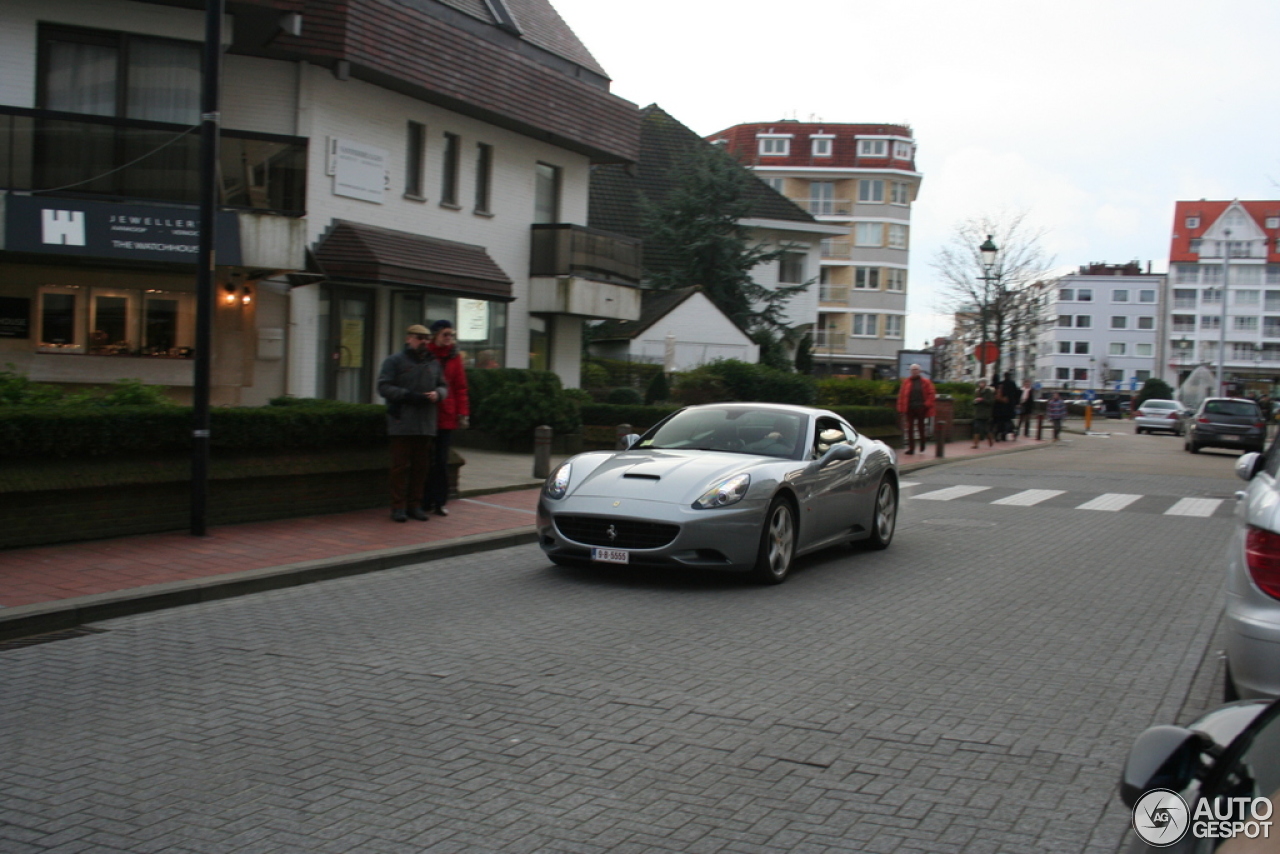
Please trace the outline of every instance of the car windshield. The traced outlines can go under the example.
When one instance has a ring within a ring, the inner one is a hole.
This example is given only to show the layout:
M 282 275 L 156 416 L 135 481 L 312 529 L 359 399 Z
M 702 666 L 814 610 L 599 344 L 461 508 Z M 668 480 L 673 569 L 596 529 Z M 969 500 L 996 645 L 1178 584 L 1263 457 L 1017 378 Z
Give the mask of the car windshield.
M 1250 417 L 1257 417 L 1261 414 L 1255 403 L 1243 401 L 1217 400 L 1206 402 L 1204 411 L 1206 415 L 1216 415 Z
M 644 435 L 635 447 L 643 449 L 668 450 L 699 450 L 763 455 L 797 460 L 805 443 L 803 434 L 806 418 L 803 413 L 764 409 L 746 409 L 738 407 L 710 407 L 683 410 Z
M 1160 400 L 1148 400 L 1141 405 L 1141 408 L 1148 409 L 1174 410 L 1179 408 L 1178 404 L 1174 401 Z

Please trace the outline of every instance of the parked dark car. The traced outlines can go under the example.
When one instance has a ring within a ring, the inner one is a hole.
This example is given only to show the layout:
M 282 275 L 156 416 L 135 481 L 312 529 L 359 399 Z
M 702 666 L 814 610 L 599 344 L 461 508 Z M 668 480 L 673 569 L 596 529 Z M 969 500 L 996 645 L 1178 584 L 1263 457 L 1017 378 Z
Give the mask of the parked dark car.
M 1123 770 L 1119 790 L 1121 801 L 1132 810 L 1131 828 L 1121 846 L 1125 852 L 1246 852 L 1274 851 L 1280 827 L 1280 811 L 1273 813 L 1280 787 L 1280 701 L 1251 700 L 1232 703 L 1209 712 L 1186 726 L 1159 725 L 1146 730 L 1135 740 Z
M 1259 407 L 1254 401 L 1240 398 L 1211 397 L 1204 400 L 1186 422 L 1184 447 L 1188 451 L 1196 454 L 1202 447 L 1232 448 L 1247 452 L 1262 452 L 1265 446 L 1266 434 L 1266 423 Z

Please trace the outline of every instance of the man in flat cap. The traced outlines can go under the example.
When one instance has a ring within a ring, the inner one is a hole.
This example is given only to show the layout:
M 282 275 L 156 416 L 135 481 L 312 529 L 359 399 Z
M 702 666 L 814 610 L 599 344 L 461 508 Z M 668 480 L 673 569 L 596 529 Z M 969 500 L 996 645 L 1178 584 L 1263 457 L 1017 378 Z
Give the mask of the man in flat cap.
M 437 430 L 437 404 L 447 397 L 447 388 L 440 365 L 429 349 L 432 333 L 419 323 L 406 329 L 405 349 L 388 357 L 382 363 L 378 379 L 378 392 L 387 401 L 388 431 L 391 453 L 390 486 L 392 520 L 404 523 L 408 517 L 425 522 L 429 518 L 420 504 L 428 472 L 433 440 Z

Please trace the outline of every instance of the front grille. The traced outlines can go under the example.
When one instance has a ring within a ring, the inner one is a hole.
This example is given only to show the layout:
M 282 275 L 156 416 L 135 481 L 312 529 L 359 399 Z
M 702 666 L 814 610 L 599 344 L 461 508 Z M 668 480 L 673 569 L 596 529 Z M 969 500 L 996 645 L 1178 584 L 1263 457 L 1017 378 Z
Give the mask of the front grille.
M 563 536 L 571 540 L 589 545 L 627 549 L 649 549 L 662 547 L 673 541 L 679 532 L 679 525 L 603 517 L 569 515 L 556 515 L 555 520 L 556 526 Z

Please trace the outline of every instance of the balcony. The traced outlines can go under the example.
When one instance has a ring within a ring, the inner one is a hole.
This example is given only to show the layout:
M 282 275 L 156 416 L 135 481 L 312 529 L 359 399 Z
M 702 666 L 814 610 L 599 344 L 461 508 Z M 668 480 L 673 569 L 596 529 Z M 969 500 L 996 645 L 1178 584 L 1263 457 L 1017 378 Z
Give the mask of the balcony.
M 821 240 L 821 257 L 825 260 L 850 260 L 852 257 L 852 243 L 848 240 L 826 239 Z
M 814 216 L 834 216 L 847 217 L 851 215 L 853 204 L 851 200 L 822 199 L 794 199 L 793 201 Z
M 847 305 L 849 289 L 847 285 L 820 284 L 819 289 L 819 301 L 825 303 L 836 303 Z
M 0 188 L 28 192 L 54 192 L 63 196 L 119 200 L 143 200 L 194 205 L 199 203 L 199 127 L 0 106 Z M 226 129 L 220 134 L 220 205 L 301 217 L 306 211 L 307 139 Z
M 596 280 L 637 286 L 641 278 L 641 241 L 611 233 L 578 225 L 557 223 L 553 224 L 534 224 L 532 228 L 530 276 L 577 276 Z

